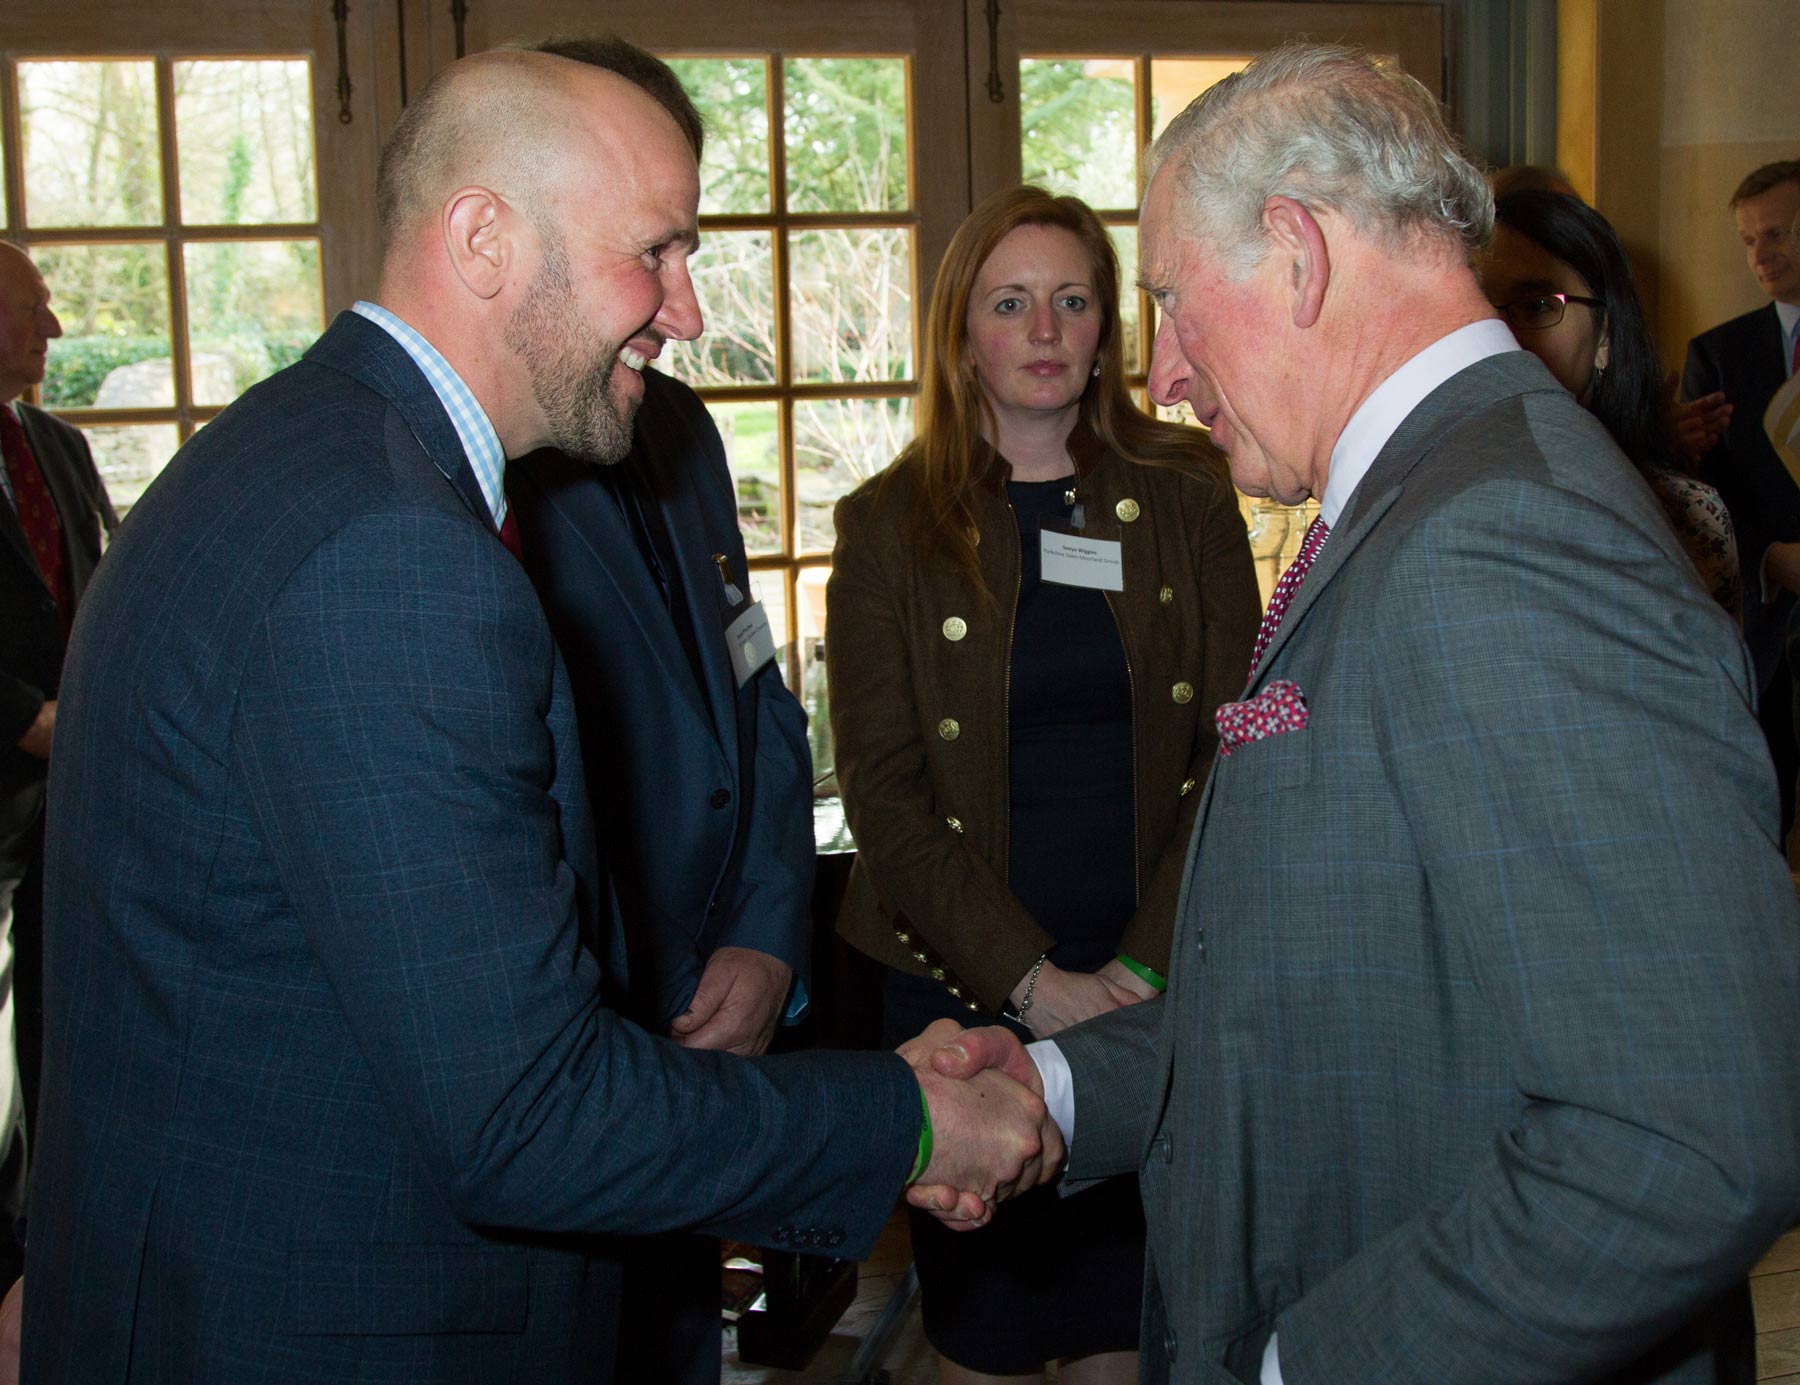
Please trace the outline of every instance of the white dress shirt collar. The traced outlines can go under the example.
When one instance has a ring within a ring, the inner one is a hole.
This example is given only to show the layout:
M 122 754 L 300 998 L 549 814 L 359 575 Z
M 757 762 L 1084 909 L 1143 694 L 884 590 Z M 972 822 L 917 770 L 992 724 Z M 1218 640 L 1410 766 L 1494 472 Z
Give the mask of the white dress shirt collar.
M 1779 301 L 1775 301 L 1775 305 L 1782 333 L 1784 358 L 1783 365 L 1788 375 L 1792 374 L 1796 338 L 1800 331 L 1800 305 Z
M 1416 407 L 1440 385 L 1469 366 L 1488 357 L 1521 349 L 1505 324 L 1497 319 L 1482 319 L 1459 328 L 1417 353 L 1372 391 L 1350 418 L 1333 448 L 1325 492 L 1321 499 L 1321 515 L 1327 525 L 1335 527 L 1357 486 L 1387 442 Z

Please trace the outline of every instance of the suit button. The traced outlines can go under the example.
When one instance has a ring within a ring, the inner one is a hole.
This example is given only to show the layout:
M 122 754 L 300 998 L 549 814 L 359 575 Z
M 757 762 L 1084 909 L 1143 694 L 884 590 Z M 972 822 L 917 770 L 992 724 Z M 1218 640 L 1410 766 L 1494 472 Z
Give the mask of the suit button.
M 1170 1136 L 1166 1133 L 1159 1133 L 1153 1142 L 1153 1148 L 1159 1160 L 1165 1163 L 1172 1163 L 1172 1142 Z
M 1165 585 L 1160 588 L 1158 595 L 1158 599 L 1161 604 L 1166 605 L 1171 604 L 1174 598 L 1174 592 L 1172 586 Z
M 955 719 L 946 717 L 939 722 L 937 729 L 941 739 L 947 742 L 954 742 L 960 736 L 960 725 Z
M 1132 523 L 1138 518 L 1141 512 L 1138 502 L 1130 498 L 1126 498 L 1119 501 L 1115 507 L 1115 512 L 1119 520 L 1124 523 Z
M 709 799 L 710 806 L 715 810 L 725 808 L 731 801 L 731 795 L 728 790 L 721 788 L 713 791 Z
M 1184 705 L 1190 702 L 1194 695 L 1194 686 L 1185 680 L 1172 685 L 1171 695 L 1174 702 L 1178 704 Z
M 968 628 L 965 620 L 958 616 L 952 616 L 943 621 L 942 632 L 945 638 L 952 642 L 960 641 L 966 636 Z
M 1172 1365 L 1177 1361 L 1177 1341 L 1175 1332 L 1172 1328 L 1166 1331 L 1164 1344 L 1166 1361 Z

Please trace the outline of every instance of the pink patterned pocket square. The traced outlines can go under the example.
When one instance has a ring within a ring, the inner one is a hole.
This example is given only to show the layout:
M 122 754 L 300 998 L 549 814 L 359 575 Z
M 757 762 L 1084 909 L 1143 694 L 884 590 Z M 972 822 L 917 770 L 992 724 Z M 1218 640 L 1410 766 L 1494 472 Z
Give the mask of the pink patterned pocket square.
M 1298 685 L 1287 679 L 1269 683 L 1256 697 L 1245 701 L 1222 704 L 1215 713 L 1215 724 L 1220 740 L 1218 755 L 1223 759 L 1241 746 L 1272 736 L 1304 728 L 1308 722 L 1308 712 L 1304 697 Z

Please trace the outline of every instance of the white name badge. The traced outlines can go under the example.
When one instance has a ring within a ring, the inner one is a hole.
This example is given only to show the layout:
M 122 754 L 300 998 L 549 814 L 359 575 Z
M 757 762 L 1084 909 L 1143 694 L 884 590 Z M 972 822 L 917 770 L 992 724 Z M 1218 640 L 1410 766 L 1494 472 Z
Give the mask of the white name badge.
M 1040 560 L 1042 581 L 1119 592 L 1124 591 L 1122 548 L 1121 541 L 1089 538 L 1076 534 L 1054 532 L 1048 528 L 1040 530 Z
M 754 602 L 727 626 L 725 633 L 730 657 L 738 686 L 742 688 L 776 653 L 769 619 L 760 602 Z

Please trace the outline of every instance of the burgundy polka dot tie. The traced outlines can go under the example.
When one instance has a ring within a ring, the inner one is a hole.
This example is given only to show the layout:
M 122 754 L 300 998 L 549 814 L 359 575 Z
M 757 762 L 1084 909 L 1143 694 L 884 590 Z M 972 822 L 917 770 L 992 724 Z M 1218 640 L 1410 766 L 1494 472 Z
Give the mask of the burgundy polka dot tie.
M 16 513 L 25 538 L 46 583 L 55 598 L 66 631 L 72 618 L 73 600 L 65 568 L 60 524 L 53 500 L 20 423 L 10 408 L 0 403 L 0 449 L 10 481 Z
M 1286 611 L 1329 534 L 1329 527 L 1320 515 L 1313 520 L 1304 536 L 1298 554 L 1279 580 L 1272 594 L 1257 634 L 1249 670 L 1252 675 L 1276 632 Z

